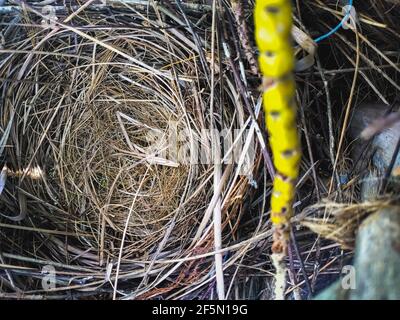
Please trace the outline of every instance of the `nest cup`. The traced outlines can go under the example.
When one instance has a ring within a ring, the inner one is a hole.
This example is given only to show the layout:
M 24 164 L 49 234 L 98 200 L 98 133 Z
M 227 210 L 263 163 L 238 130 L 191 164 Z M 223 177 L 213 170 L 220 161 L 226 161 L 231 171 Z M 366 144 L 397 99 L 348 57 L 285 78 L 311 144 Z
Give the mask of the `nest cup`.
M 42 176 L 34 182 L 29 175 L 19 177 L 21 189 L 66 212 L 58 222 L 72 225 L 76 233 L 90 233 L 89 242 L 92 248 L 101 249 L 114 256 L 114 248 L 119 250 L 120 242 L 118 235 L 126 231 L 126 246 L 132 255 L 145 252 L 163 237 L 163 229 L 175 215 L 179 224 L 178 232 L 173 235 L 178 238 L 190 233 L 195 217 L 191 214 L 204 205 L 209 197 L 203 190 L 189 200 L 191 194 L 202 182 L 201 176 L 206 167 L 192 170 L 190 164 L 181 164 L 172 150 L 178 148 L 172 136 L 181 132 L 190 134 L 198 120 L 195 111 L 194 89 L 196 73 L 193 52 L 177 39 L 171 38 L 166 43 L 164 34 L 140 28 L 122 32 L 109 31 L 96 33 L 96 39 L 116 49 L 117 53 L 82 38 L 69 44 L 70 35 L 52 37 L 42 46 L 34 48 L 40 51 L 53 48 L 52 52 L 43 55 L 15 54 L 18 64 L 28 61 L 29 65 L 24 71 L 24 81 L 11 86 L 8 91 L 20 94 L 9 109 L 17 114 L 14 126 L 18 142 L 22 146 L 17 162 L 11 161 L 10 167 L 18 170 L 29 167 L 40 168 Z M 138 58 L 141 67 L 120 56 L 119 52 Z M 28 210 L 42 211 L 28 200 Z M 171 60 L 176 61 L 176 65 L 171 66 Z
M 234 116 L 235 90 L 233 84 L 224 87 L 226 99 L 215 107 L 216 116 L 210 116 L 210 88 L 207 84 L 208 71 L 200 66 L 199 50 L 190 34 L 175 28 L 161 28 L 154 14 L 149 17 L 138 11 L 131 12 L 129 18 L 115 11 L 112 20 L 106 13 L 88 11 L 76 19 L 74 29 L 44 27 L 36 14 L 24 12 L 18 15 L 19 23 L 8 27 L 0 71 L 2 82 L 3 104 L 1 112 L 1 123 L 3 128 L 9 127 L 8 142 L 3 153 L 8 172 L 6 187 L 1 196 L 2 220 L 9 224 L 15 223 L 28 227 L 3 231 L 3 246 L 30 257 L 93 268 L 97 272 L 111 263 L 115 263 L 120 255 L 123 270 L 133 270 L 144 265 L 128 263 L 147 261 L 152 257 L 180 257 L 190 245 L 213 194 L 212 182 L 214 163 L 193 162 L 181 148 L 189 140 L 196 140 L 202 152 L 211 155 L 210 138 L 200 133 L 212 123 L 219 128 L 237 127 L 244 118 Z M 234 188 L 234 180 L 227 178 L 229 188 L 243 194 L 247 188 Z M 223 188 L 222 201 L 227 200 L 227 192 Z M 154 256 L 159 248 L 163 248 L 158 256 Z M 139 278 L 146 272 L 140 269 Z M 8 22 L 16 17 L 5 17 Z M 216 83 L 215 89 L 219 90 L 220 83 Z M 14 240 L 7 242 L 10 235 Z M 235 199 L 228 204 L 235 205 Z

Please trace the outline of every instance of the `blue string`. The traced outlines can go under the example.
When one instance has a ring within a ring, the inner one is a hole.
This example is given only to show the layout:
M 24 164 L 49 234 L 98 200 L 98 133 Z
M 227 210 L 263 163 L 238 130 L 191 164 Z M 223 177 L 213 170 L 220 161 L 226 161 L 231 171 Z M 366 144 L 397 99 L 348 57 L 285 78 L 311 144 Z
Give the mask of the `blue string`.
M 342 20 L 337 26 L 327 33 L 321 36 L 314 40 L 317 43 L 329 37 L 334 34 L 343 27 L 344 23 L 348 18 L 350 16 L 352 5 L 353 7 L 353 0 L 349 0 L 348 6 L 349 4 L 350 8 L 348 10 L 348 11 Z

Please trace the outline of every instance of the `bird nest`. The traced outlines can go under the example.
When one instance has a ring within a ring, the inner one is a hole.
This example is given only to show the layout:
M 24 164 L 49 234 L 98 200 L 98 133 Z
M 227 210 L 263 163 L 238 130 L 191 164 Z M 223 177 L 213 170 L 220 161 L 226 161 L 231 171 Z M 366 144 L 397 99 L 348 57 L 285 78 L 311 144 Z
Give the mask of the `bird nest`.
M 57 278 L 57 287 L 66 290 L 76 288 L 94 292 L 117 292 L 117 280 L 139 279 L 136 285 L 129 284 L 131 296 L 157 296 L 160 292 L 153 290 L 172 273 L 179 279 L 194 265 L 183 267 L 173 259 L 213 250 L 212 230 L 209 226 L 210 213 L 219 202 L 223 215 L 222 227 L 230 221 L 232 231 L 238 217 L 238 204 L 248 188 L 248 179 L 238 174 L 238 166 L 230 165 L 231 170 L 218 172 L 222 160 L 216 151 L 211 128 L 234 130 L 244 124 L 244 108 L 238 105 L 238 94 L 226 66 L 216 63 L 201 49 L 211 39 L 194 37 L 190 31 L 169 26 L 182 21 L 177 12 L 164 11 L 162 20 L 158 11 L 137 7 L 130 10 L 111 8 L 89 9 L 73 18 L 73 24 L 63 22 L 69 15 L 65 8 L 57 13 L 58 20 L 47 26 L 42 15 L 31 6 L 20 12 L 3 17 L 6 27 L 0 69 L 3 106 L 0 112 L 5 144 L 2 155 L 5 165 L 3 171 L 7 178 L 1 197 L 2 230 L 1 237 L 3 255 L 13 264 L 26 267 L 24 288 L 43 292 L 39 282 L 42 265 L 49 265 L 65 272 L 65 276 Z M 191 276 L 186 285 L 210 271 L 212 264 Z M 164 293 L 179 285 L 175 283 L 160 291 Z M 10 280 L 9 286 L 14 289 L 21 285 Z M 250 164 L 247 175 L 254 169 Z

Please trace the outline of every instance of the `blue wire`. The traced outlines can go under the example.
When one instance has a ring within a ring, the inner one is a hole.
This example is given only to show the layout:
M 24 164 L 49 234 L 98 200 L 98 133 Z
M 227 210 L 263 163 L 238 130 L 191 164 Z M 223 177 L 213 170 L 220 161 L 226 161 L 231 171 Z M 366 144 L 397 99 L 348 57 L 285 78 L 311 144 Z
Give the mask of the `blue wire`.
M 349 0 L 348 6 L 349 4 L 350 8 L 348 10 L 348 11 L 342 20 L 337 26 L 327 33 L 315 39 L 314 41 L 317 43 L 329 37 L 335 33 L 340 29 L 343 27 L 344 23 L 348 18 L 350 16 L 352 5 L 353 7 L 353 0 Z

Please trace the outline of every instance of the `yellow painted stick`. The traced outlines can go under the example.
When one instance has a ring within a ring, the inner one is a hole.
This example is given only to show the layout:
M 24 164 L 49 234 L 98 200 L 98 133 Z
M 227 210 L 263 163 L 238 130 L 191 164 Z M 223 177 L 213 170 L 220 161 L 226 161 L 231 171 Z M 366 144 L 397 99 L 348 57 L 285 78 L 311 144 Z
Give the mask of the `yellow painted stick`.
M 290 0 L 256 0 L 255 11 L 255 36 L 259 51 L 259 65 L 264 78 L 263 84 L 264 88 L 263 101 L 267 128 L 270 136 L 270 145 L 272 150 L 276 172 L 273 184 L 273 190 L 271 198 L 271 220 L 275 229 L 274 237 L 273 252 L 285 254 L 288 238 L 289 225 L 292 214 L 292 209 L 295 193 L 295 184 L 298 177 L 301 154 L 300 141 L 296 123 L 295 82 L 293 77 L 294 61 L 294 53 L 291 36 L 292 22 L 292 8 Z

